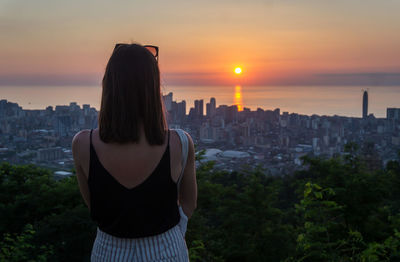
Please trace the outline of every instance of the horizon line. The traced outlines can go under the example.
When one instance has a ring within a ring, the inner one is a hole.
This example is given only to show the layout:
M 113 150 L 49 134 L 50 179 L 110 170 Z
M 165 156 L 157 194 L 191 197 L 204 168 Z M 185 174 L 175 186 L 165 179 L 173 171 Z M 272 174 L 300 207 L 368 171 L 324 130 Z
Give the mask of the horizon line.
M 251 86 L 400 86 L 400 72 L 392 71 L 360 71 L 358 72 L 353 70 L 348 72 L 323 72 L 307 73 L 301 76 L 290 74 L 285 77 L 279 76 L 272 78 L 259 77 L 232 79 L 221 76 L 216 78 L 210 78 L 204 77 L 205 72 L 169 72 L 161 73 L 161 86 L 171 85 L 174 86 L 231 86 L 236 84 Z M 89 73 L 87 74 L 18 74 L 0 75 L 0 86 L 95 86 L 101 86 L 102 79 L 102 75 L 98 73 Z M 211 73 L 214 75 L 220 73 Z
M 364 117 L 360 116 L 361 117 L 355 116 L 349 116 L 333 114 L 334 115 L 320 114 L 314 113 L 310 115 L 308 114 L 297 113 L 297 112 L 282 111 L 280 107 L 277 107 L 273 109 L 265 109 L 261 107 L 257 107 L 257 109 L 253 110 L 251 108 L 247 107 L 242 107 L 245 108 L 250 109 L 250 112 L 257 112 L 258 109 L 262 109 L 264 111 L 272 111 L 272 112 L 278 109 L 279 109 L 280 113 L 281 116 L 283 114 L 281 113 L 295 114 L 303 116 L 307 116 L 312 117 L 312 116 L 325 117 L 337 117 L 354 118 L 358 118 L 362 119 Z M 95 107 L 89 104 L 83 104 L 81 105 L 74 101 L 70 101 L 69 104 L 59 105 L 51 106 L 53 105 L 48 105 L 44 108 L 30 109 L 25 109 L 17 102 L 13 102 L 5 98 L 1 98 L 0 101 L 5 99 L 8 103 L 12 103 L 16 104 L 24 110 L 37 111 L 44 110 L 48 107 L 52 107 L 54 111 L 56 106 L 70 106 L 72 102 L 77 104 L 81 110 L 83 105 L 89 105 L 91 109 L 92 108 L 94 108 L 97 112 L 100 110 Z M 385 119 L 388 117 L 379 117 L 375 116 L 372 112 L 368 116 L 372 115 L 374 118 L 379 119 Z M 228 105 L 224 104 L 220 104 L 217 108 L 221 106 L 237 106 L 234 104 Z M 386 110 L 389 109 L 393 108 L 398 109 L 397 107 L 386 107 Z M 185 113 L 185 117 L 186 116 L 190 115 Z M 238 113 L 243 111 L 238 110 Z M 191 108 L 193 107 L 188 107 Z M 202 115 L 205 116 L 207 115 Z

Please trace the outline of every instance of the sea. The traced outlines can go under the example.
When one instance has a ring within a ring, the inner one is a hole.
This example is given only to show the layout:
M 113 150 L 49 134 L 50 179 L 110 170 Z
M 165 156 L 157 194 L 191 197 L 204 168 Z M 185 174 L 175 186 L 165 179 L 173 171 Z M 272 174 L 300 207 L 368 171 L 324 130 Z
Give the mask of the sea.
M 400 86 L 246 86 L 242 85 L 224 86 L 181 86 L 173 85 L 169 86 L 163 85 L 162 90 L 163 95 L 173 92 L 173 100 L 178 102 L 186 100 L 187 113 L 194 104 L 194 100 L 204 99 L 204 111 L 211 97 L 215 97 L 217 106 L 222 105 L 237 105 L 239 109 L 248 108 L 255 111 L 258 107 L 267 110 L 273 110 L 280 107 L 281 112 L 297 113 L 307 115 L 326 115 L 331 116 L 335 115 L 353 117 L 362 117 L 362 99 L 364 90 L 368 92 L 368 113 L 380 118 L 386 117 L 386 110 L 390 107 L 400 108 Z M 76 102 L 80 105 L 87 103 L 99 110 L 101 94 L 101 86 L 0 86 L 0 99 L 6 99 L 11 102 L 17 103 L 25 109 L 44 109 L 48 106 L 67 105 L 71 102 Z

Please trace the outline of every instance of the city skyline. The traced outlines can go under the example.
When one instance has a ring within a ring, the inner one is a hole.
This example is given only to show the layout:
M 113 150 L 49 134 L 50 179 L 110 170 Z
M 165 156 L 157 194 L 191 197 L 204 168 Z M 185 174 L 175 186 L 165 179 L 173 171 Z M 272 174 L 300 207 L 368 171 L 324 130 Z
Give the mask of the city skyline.
M 235 99 L 233 104 L 219 104 L 217 108 L 216 97 L 210 97 L 208 103 L 205 98 L 199 99 L 195 99 L 193 105 L 188 105 L 184 99 L 180 101 L 176 100 L 173 100 L 173 92 L 169 92 L 168 94 L 162 96 L 166 112 L 174 111 L 179 111 L 179 116 L 187 116 L 194 115 L 197 117 L 212 117 L 218 108 L 227 107 L 235 107 L 237 112 L 245 110 L 248 112 L 254 112 L 259 110 L 268 111 L 273 111 L 277 110 L 281 111 L 280 107 L 265 109 L 267 108 L 258 107 L 255 111 L 243 105 L 240 99 Z M 81 109 L 79 103 L 71 101 L 67 104 L 63 104 L 52 106 L 53 105 L 48 105 L 43 108 L 31 109 L 25 109 L 16 102 L 5 99 L 1 99 L 0 101 L 5 101 L 16 105 L 24 110 L 38 111 L 45 110 L 53 110 L 53 108 L 61 108 L 71 106 Z M 370 116 L 375 117 L 373 113 L 368 114 L 368 91 L 364 89 L 362 96 L 362 106 L 359 117 L 349 116 L 341 116 L 339 117 L 359 118 L 366 119 Z M 400 110 L 400 107 L 386 107 L 386 116 L 380 118 L 387 118 L 391 114 L 395 114 L 397 118 L 397 113 L 389 113 L 390 110 Z M 82 110 L 86 111 L 90 110 L 98 110 L 89 103 L 84 103 L 82 106 Z M 319 115 L 314 113 L 310 115 L 298 113 L 299 112 L 288 112 L 283 110 L 282 112 L 286 114 L 295 114 L 307 116 L 315 115 L 320 116 L 325 116 L 323 115 Z M 204 108 L 204 100 L 206 105 Z M 236 94 L 235 98 L 239 97 Z M 333 116 L 339 116 L 338 114 Z
M 188 107 L 194 104 L 195 100 L 203 99 L 207 100 L 214 96 L 218 103 L 228 105 L 237 104 L 239 109 L 245 107 L 255 110 L 259 108 L 268 109 L 280 108 L 285 111 L 308 115 L 339 115 L 351 117 L 359 117 L 362 104 L 362 91 L 368 90 L 370 97 L 368 112 L 372 113 L 377 117 L 386 117 L 386 107 L 399 107 L 400 95 L 397 87 L 354 87 L 350 86 L 340 87 L 311 87 L 304 86 L 256 87 L 235 85 L 237 86 L 223 87 L 216 86 L 199 88 L 188 86 L 162 86 L 162 93 L 167 94 L 172 91 L 176 100 L 186 100 Z M 81 104 L 90 104 L 99 110 L 101 98 L 101 86 L 67 86 L 65 87 L 37 87 L 33 89 L 29 87 L 2 87 L 2 98 L 18 103 L 26 109 L 42 109 L 49 105 L 55 106 L 69 104 L 70 101 L 75 101 Z M 202 106 L 206 111 L 206 103 Z
M 271 110 L 258 109 L 254 111 L 247 109 L 238 112 L 238 105 L 221 105 L 216 107 L 216 99 L 211 98 L 209 103 L 206 103 L 206 116 L 200 111 L 204 104 L 204 100 L 197 100 L 187 116 L 185 113 L 186 101 L 177 102 L 173 100 L 173 94 L 169 93 L 164 97 L 168 127 L 173 129 L 180 128 L 188 132 L 200 150 L 206 150 L 204 157 L 208 160 L 216 160 L 218 168 L 233 170 L 243 163 L 254 165 L 259 164 L 278 175 L 301 167 L 302 156 L 309 155 L 329 157 L 346 153 L 346 144 L 353 143 L 363 145 L 373 142 L 377 153 L 384 163 L 396 157 L 400 143 L 399 131 L 400 108 L 387 108 L 386 118 L 364 117 L 323 116 L 313 115 L 309 116 L 282 111 L 278 108 Z M 42 110 L 24 110 L 18 104 L 2 99 L 0 103 L 0 155 L 4 161 L 15 163 L 32 163 L 65 170 L 72 167 L 71 142 L 73 136 L 82 129 L 92 129 L 97 127 L 98 111 L 88 104 L 80 105 L 73 101 L 67 105 L 49 106 Z

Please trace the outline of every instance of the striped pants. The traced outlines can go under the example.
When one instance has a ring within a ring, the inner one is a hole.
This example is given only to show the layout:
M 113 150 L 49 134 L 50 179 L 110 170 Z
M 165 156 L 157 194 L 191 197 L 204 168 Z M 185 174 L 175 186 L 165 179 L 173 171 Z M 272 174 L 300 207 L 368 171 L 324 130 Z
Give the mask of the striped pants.
M 123 262 L 134 261 L 141 261 L 145 262 L 150 261 L 181 262 L 185 262 L 189 261 L 187 248 L 184 237 L 188 220 L 181 207 L 179 209 L 181 217 L 180 222 L 175 226 L 169 230 L 161 234 L 155 236 L 140 238 L 121 238 L 115 237 L 104 232 L 98 228 L 91 255 L 91 261 L 96 262 L 119 261 Z
M 140 238 L 121 238 L 115 237 L 97 229 L 97 235 L 93 247 L 91 257 L 92 262 L 121 261 L 156 261 L 185 262 L 189 261 L 188 257 L 188 253 L 185 241 L 178 224 L 176 226 L 165 232 L 156 236 Z

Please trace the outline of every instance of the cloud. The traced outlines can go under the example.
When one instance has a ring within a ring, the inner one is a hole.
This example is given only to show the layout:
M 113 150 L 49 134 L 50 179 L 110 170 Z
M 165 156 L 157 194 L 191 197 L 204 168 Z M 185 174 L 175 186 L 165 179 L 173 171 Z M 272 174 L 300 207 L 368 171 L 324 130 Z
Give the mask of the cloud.
M 89 74 L 85 75 L 0 75 L 0 85 L 7 86 L 61 86 L 70 85 L 74 86 L 85 85 L 99 85 L 101 82 L 101 77 L 97 75 L 92 74 L 88 75 Z
M 316 74 L 316 76 L 329 77 L 400 77 L 400 73 L 392 72 L 366 72 L 364 73 L 330 73 L 320 74 Z
M 316 78 L 327 83 L 332 83 L 342 85 L 371 85 L 375 86 L 384 85 L 400 85 L 400 72 L 352 72 L 348 73 L 323 73 L 314 75 Z
M 223 74 L 215 72 L 173 72 L 169 73 L 162 73 L 161 76 L 162 81 L 166 84 L 179 85 L 223 85 L 224 81 Z

